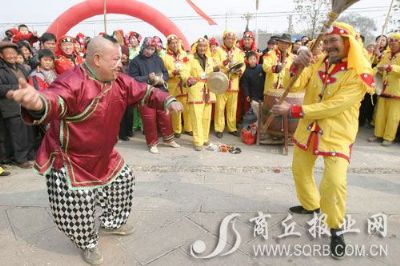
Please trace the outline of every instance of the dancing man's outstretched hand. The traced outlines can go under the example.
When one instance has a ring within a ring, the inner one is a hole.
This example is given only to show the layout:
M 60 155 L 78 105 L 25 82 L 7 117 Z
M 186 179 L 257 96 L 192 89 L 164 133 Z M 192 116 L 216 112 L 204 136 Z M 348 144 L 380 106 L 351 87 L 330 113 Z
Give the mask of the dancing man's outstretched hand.
M 23 78 L 19 78 L 19 89 L 15 90 L 11 90 L 6 93 L 7 98 L 16 102 L 26 109 L 34 111 L 41 111 L 43 108 L 43 101 L 39 98 L 40 93 L 24 79 Z

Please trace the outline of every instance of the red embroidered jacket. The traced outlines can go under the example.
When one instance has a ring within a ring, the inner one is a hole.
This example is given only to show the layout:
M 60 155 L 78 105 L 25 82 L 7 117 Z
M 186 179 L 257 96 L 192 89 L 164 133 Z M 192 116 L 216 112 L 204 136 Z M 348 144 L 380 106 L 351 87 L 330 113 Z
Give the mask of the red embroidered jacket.
M 58 170 L 64 167 L 67 171 L 69 187 L 94 187 L 104 185 L 110 182 L 119 174 L 125 163 L 123 159 L 113 146 L 117 143 L 120 121 L 127 105 L 138 104 L 146 104 L 151 107 L 159 109 L 165 108 L 175 99 L 167 94 L 144 83 L 141 83 L 122 73 L 115 81 L 105 84 L 94 80 L 82 66 L 78 66 L 60 76 L 40 95 L 45 103 L 45 112 L 40 120 L 36 120 L 23 108 L 22 115 L 26 122 L 34 124 L 47 123 L 51 121 L 50 126 L 37 153 L 35 168 L 42 175 L 52 169 Z

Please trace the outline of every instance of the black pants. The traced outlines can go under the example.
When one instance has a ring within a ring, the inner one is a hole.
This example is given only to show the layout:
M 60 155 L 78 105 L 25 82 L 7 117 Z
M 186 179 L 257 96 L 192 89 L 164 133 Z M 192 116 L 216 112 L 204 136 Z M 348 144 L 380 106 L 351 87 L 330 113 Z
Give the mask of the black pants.
M 371 123 L 373 118 L 374 109 L 377 102 L 377 96 L 375 95 L 372 96 L 373 102 L 371 100 L 371 96 L 370 94 L 366 94 L 364 97 L 363 101 L 361 102 L 359 118 L 359 124 L 360 126 L 364 126 L 365 123 Z
M 14 161 L 17 163 L 23 163 L 34 158 L 33 148 L 33 137 L 32 128 L 24 124 L 21 118 L 19 117 L 4 118 L 5 132 L 5 146 L 6 158 Z
M 1 161 L 6 158 L 5 157 L 6 152 L 5 151 L 5 135 L 6 133 L 4 121 L 2 117 L 0 115 L 0 161 Z
M 119 136 L 121 139 L 124 138 L 131 136 L 133 136 L 133 108 L 132 106 L 128 106 L 126 109 L 123 117 L 120 124 L 120 129 Z

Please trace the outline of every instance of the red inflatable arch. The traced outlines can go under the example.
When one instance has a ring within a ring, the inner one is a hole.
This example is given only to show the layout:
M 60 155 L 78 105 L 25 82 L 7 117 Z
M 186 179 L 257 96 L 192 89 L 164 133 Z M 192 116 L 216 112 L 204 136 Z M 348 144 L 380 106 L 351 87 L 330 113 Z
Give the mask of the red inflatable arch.
M 129 15 L 140 19 L 150 24 L 166 36 L 170 34 L 175 34 L 182 39 L 185 49 L 189 49 L 189 43 L 184 35 L 175 24 L 164 15 L 162 13 L 146 4 L 135 0 L 107 0 L 107 13 Z M 64 12 L 50 25 L 48 32 L 52 32 L 58 37 L 66 34 L 69 30 L 80 22 L 90 17 L 103 14 L 103 0 L 88 0 L 75 5 Z

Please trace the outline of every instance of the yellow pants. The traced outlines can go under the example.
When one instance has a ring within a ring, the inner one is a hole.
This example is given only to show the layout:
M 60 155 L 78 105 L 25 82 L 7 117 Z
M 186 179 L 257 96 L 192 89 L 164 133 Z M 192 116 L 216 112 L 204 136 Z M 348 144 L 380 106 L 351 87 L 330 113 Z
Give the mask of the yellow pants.
M 216 97 L 216 101 L 214 121 L 214 128 L 216 132 L 223 132 L 225 127 L 225 108 L 226 110 L 226 119 L 227 123 L 228 131 L 231 132 L 237 131 L 236 124 L 237 100 L 238 102 L 238 92 L 226 92 L 225 94 L 217 95 Z
M 387 141 L 392 141 L 395 139 L 400 120 L 400 99 L 395 99 L 379 97 L 378 102 L 375 123 L 375 136 L 380 137 Z
M 302 206 L 308 210 L 312 210 L 320 208 L 322 213 L 327 214 L 327 224 L 329 228 L 337 229 L 341 227 L 344 221 L 345 213 L 345 207 L 347 194 L 346 183 L 346 179 L 349 162 L 345 159 L 338 157 L 329 156 L 323 157 L 324 161 L 324 167 L 323 176 L 318 190 L 314 178 L 314 167 L 317 156 L 312 153 L 311 147 L 306 152 L 295 146 L 294 151 L 292 167 L 292 171 L 294 178 L 296 188 L 297 196 Z
M 184 109 L 182 113 L 172 112 L 171 115 L 172 122 L 172 126 L 174 133 L 181 134 L 182 132 L 182 115 L 183 117 L 183 130 L 186 132 L 192 132 L 192 125 L 190 119 L 189 110 L 189 106 L 187 102 L 187 96 L 183 96 L 181 97 L 177 97 L 177 101 L 178 101 L 182 104 Z
M 206 104 L 189 104 L 190 118 L 192 123 L 193 135 L 193 142 L 194 146 L 201 146 L 209 140 L 209 135 L 211 120 L 212 104 Z
M 1 175 L 4 171 L 4 170 L 1 166 L 0 168 L 0 173 Z

